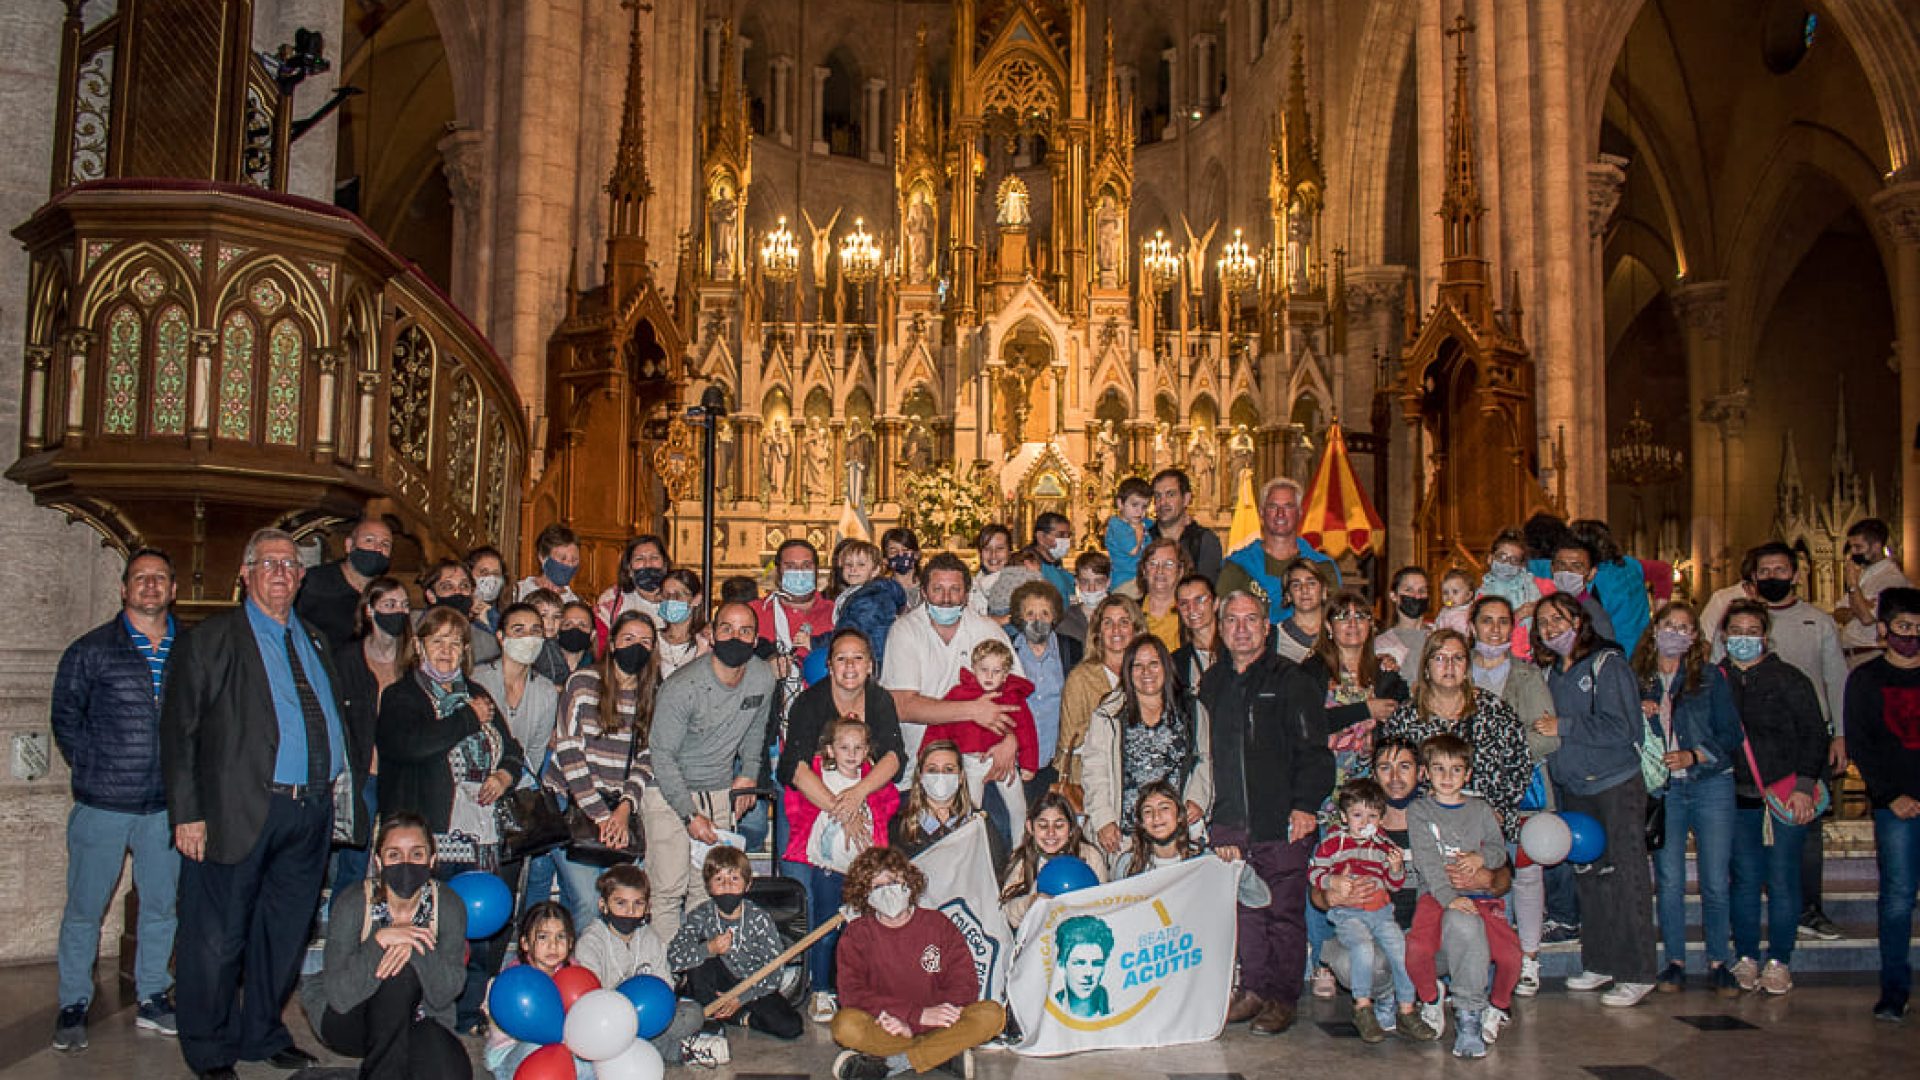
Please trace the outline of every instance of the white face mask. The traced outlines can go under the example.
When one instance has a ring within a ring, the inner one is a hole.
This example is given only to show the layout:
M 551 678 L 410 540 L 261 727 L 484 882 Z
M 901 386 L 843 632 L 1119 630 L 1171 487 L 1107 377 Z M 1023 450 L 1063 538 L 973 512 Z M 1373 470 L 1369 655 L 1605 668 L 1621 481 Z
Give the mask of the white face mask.
M 1105 589 L 1097 591 L 1082 591 L 1078 594 L 1081 605 L 1090 610 L 1098 606 L 1109 594 Z
M 1207 828 L 1206 823 L 1202 818 L 1189 823 L 1187 829 L 1189 838 L 1192 843 L 1205 845 L 1207 839 Z
M 1049 554 L 1054 562 L 1063 562 L 1071 552 L 1071 538 L 1057 538 L 1050 544 Z
M 527 636 L 504 638 L 501 643 L 502 652 L 509 659 L 518 664 L 530 665 L 539 657 L 545 645 L 545 639 L 539 636 L 529 635 Z
M 488 575 L 475 578 L 475 599 L 480 602 L 491 603 L 499 597 L 504 584 L 504 578 L 494 575 Z
M 1378 826 L 1376 822 L 1354 827 L 1351 831 L 1351 835 L 1357 839 L 1364 840 L 1370 839 L 1376 835 Z
M 925 774 L 922 779 L 922 787 L 929 798 L 939 803 L 944 803 L 950 800 L 957 794 L 961 778 L 959 774 L 949 773 L 947 774 Z
M 887 918 L 897 918 L 907 912 L 911 905 L 911 895 L 907 885 L 899 883 L 890 883 L 871 890 L 868 895 L 869 903 L 877 914 Z

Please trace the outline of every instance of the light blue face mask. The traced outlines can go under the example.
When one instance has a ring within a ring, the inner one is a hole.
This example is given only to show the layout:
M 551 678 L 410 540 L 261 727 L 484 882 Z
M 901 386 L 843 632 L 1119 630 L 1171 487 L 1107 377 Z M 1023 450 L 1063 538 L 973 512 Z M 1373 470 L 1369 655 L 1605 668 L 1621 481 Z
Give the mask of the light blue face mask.
M 675 625 L 686 622 L 690 619 L 692 611 L 690 602 L 676 599 L 665 599 L 660 602 L 657 608 L 658 613 L 662 620 L 669 624 Z
M 1760 658 L 1765 650 L 1765 638 L 1757 636 L 1740 635 L 1727 637 L 1725 642 L 1727 655 L 1738 663 L 1750 663 Z
M 817 575 L 813 570 L 789 569 L 783 571 L 781 577 L 781 591 L 790 597 L 805 597 L 813 594 L 817 586 Z
M 964 605 L 946 606 L 928 604 L 927 610 L 932 621 L 938 626 L 952 626 L 959 621 L 965 609 Z

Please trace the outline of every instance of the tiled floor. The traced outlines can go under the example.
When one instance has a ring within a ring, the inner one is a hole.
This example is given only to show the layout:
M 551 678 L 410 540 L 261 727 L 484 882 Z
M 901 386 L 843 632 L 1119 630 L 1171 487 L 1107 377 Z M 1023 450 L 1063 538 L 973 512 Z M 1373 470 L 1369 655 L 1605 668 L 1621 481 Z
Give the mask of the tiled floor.
M 1623 1012 L 1601 1008 L 1595 995 L 1571 995 L 1553 988 L 1518 1006 L 1518 1020 L 1483 1062 L 1457 1062 L 1442 1045 L 1390 1042 L 1370 1048 L 1349 1035 L 1345 1002 L 1306 1000 L 1302 1023 L 1282 1037 L 1259 1040 L 1238 1027 L 1211 1043 L 1149 1051 L 1094 1053 L 1049 1060 L 1024 1059 L 1007 1053 L 980 1054 L 979 1075 L 985 1080 L 1019 1076 L 1058 1080 L 1133 1077 L 1205 1080 L 1318 1077 L 1348 1080 L 1469 1075 L 1580 1080 L 1758 1080 L 1765 1077 L 1842 1076 L 1861 1080 L 1914 1075 L 1913 1059 L 1920 1050 L 1920 1017 L 1903 1026 L 1877 1023 L 1869 1016 L 1875 988 L 1863 979 L 1802 985 L 1784 999 L 1749 998 L 1726 1002 L 1698 990 L 1677 996 L 1652 995 L 1641 1007 Z M 134 1030 L 132 1006 L 110 994 L 93 1008 L 89 1051 L 69 1056 L 49 1050 L 54 974 L 51 965 L 8 969 L 0 980 L 0 1077 L 22 1080 L 169 1080 L 188 1077 L 172 1040 Z M 834 1050 L 822 1027 L 813 1026 L 797 1044 L 781 1044 L 755 1034 L 735 1033 L 733 1067 L 706 1074 L 717 1080 L 827 1076 Z M 250 1080 L 290 1076 L 263 1066 L 242 1066 L 241 1076 Z M 319 1049 L 302 1021 L 295 1021 L 296 1038 L 309 1049 Z M 673 1073 L 699 1080 L 704 1069 Z

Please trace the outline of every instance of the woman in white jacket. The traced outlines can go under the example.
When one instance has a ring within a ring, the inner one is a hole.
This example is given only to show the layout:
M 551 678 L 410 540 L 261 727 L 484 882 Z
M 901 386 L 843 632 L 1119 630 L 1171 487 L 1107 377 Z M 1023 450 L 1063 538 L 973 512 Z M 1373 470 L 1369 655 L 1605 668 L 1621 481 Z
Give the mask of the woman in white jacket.
M 1172 661 L 1165 644 L 1150 634 L 1141 634 L 1127 646 L 1121 666 L 1120 686 L 1095 708 L 1080 755 L 1088 831 L 1111 857 L 1122 850 L 1140 790 L 1151 781 L 1164 781 L 1184 795 L 1187 823 L 1201 821 L 1213 798 L 1208 725 L 1204 709 L 1177 690 Z

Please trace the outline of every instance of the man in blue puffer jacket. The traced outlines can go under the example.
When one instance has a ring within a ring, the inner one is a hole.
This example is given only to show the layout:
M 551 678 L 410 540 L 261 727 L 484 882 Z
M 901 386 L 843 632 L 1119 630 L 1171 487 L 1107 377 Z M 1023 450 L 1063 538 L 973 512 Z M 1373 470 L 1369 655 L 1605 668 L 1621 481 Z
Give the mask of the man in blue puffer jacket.
M 123 572 L 122 613 L 70 644 L 59 664 L 51 702 L 51 727 L 70 770 L 74 804 L 68 820 L 68 887 L 58 946 L 60 1010 L 52 1045 L 63 1052 L 87 1048 L 85 1024 L 102 924 L 129 849 L 139 898 L 138 953 L 135 968 L 139 1028 L 177 1035 L 169 969 L 175 933 L 179 857 L 173 847 L 159 752 L 160 703 L 175 627 L 170 611 L 176 589 L 169 555 L 155 548 L 134 551 Z

